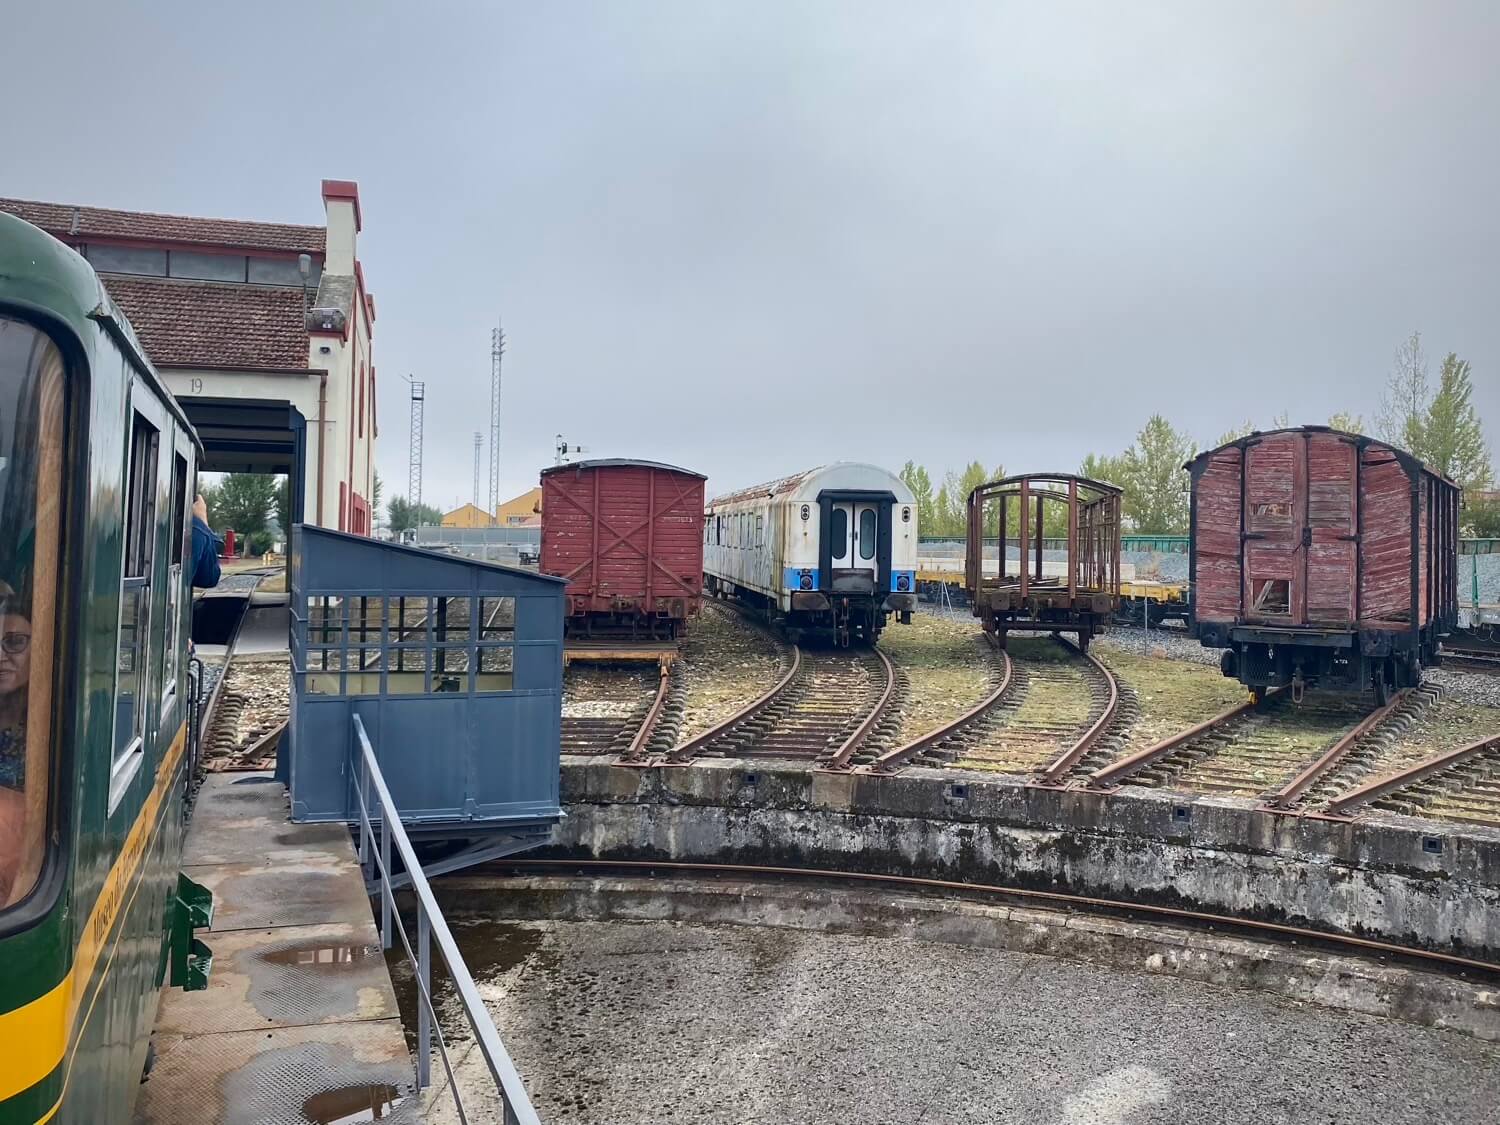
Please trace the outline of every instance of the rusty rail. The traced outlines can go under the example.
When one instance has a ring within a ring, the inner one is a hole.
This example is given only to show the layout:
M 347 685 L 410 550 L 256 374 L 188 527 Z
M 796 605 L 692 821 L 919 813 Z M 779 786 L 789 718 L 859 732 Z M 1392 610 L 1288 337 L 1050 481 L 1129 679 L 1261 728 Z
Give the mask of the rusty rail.
M 1414 765 L 1373 780 L 1346 793 L 1329 803 L 1323 812 L 1331 816 L 1350 816 L 1352 810 L 1432 776 L 1445 772 L 1489 750 L 1500 749 L 1500 735 L 1491 735 L 1465 746 L 1438 754 Z
M 951 722 L 881 755 L 866 768 L 875 772 L 892 772 L 930 746 L 959 731 L 987 712 L 1001 700 L 1009 688 L 1013 678 L 1013 667 L 1009 655 L 1002 650 L 998 651 L 1004 665 L 999 685 L 975 706 Z M 993 648 L 996 643 L 987 632 L 985 636 Z
M 1113 674 L 1102 662 L 1082 648 L 1066 640 L 1059 635 L 1056 639 L 1062 644 L 1073 649 L 1085 660 L 1091 664 L 1103 678 L 1108 688 L 1108 700 L 1102 713 L 1083 735 L 1040 773 L 1037 783 L 1045 785 L 1058 785 L 1061 780 L 1087 753 L 1113 722 L 1119 705 L 1119 690 L 1118 683 Z
M 1441 665 L 1471 670 L 1493 675 L 1500 675 L 1500 651 L 1492 649 L 1454 648 L 1444 645 L 1441 651 Z
M 775 685 L 745 707 L 714 726 L 676 747 L 665 755 L 664 761 L 671 764 L 678 764 L 694 756 L 701 748 L 738 725 L 754 717 L 773 703 L 795 680 L 801 669 L 802 659 L 800 646 L 789 645 L 792 659 L 788 671 Z
M 665 706 L 670 683 L 671 663 L 667 661 L 661 661 L 659 671 L 659 683 L 653 702 L 635 734 L 630 745 L 620 759 L 621 763 L 637 762 L 644 758 L 646 746 Z
M 1413 689 L 1407 688 L 1396 693 L 1389 701 L 1372 712 L 1282 787 L 1265 797 L 1263 807 L 1270 809 L 1290 809 L 1302 795 L 1344 757 L 1355 744 L 1388 718 L 1397 707 L 1409 697 Z
M 1147 918 L 1201 925 L 1217 930 L 1270 935 L 1300 943 L 1325 943 L 1359 951 L 1413 958 L 1460 971 L 1500 974 L 1500 964 L 1417 946 L 1408 946 L 1331 930 L 1319 930 L 1256 918 L 1212 913 L 1149 902 L 995 884 L 837 869 L 708 862 L 589 859 L 504 859 L 494 865 L 515 871 L 641 871 L 652 877 L 679 875 L 735 876 L 774 879 L 822 879 L 854 885 L 865 884 L 905 890 L 928 890 L 979 898 L 1007 898 L 1065 909 L 1123 911 Z
M 1247 700 L 1197 725 L 1177 733 L 1091 773 L 1086 781 L 1091 788 L 1107 788 L 1120 784 L 1122 779 L 1152 764 L 1182 746 L 1237 719 L 1258 705 L 1254 699 Z M 1276 689 L 1269 695 L 1284 689 Z
M 883 716 L 894 694 L 896 682 L 896 674 L 893 664 L 884 652 L 875 647 L 872 651 L 879 657 L 886 675 L 886 684 L 880 698 L 864 719 L 841 745 L 823 768 L 834 771 L 847 770 L 852 757 L 867 739 Z

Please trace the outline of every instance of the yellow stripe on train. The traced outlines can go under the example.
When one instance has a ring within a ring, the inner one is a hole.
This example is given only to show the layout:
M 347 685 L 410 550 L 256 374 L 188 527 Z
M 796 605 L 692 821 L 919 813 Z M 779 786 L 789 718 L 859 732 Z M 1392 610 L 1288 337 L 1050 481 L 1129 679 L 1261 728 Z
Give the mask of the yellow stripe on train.
M 155 783 L 126 838 L 125 844 L 108 874 L 83 929 L 70 970 L 54 988 L 42 996 L 12 1011 L 0 1013 L 0 1041 L 6 1048 L 0 1055 L 0 1101 L 25 1091 L 51 1074 L 63 1060 L 77 1034 L 76 1016 L 101 955 L 114 930 L 123 906 L 133 899 L 138 876 L 186 742 L 186 724 L 182 725 L 157 770 Z M 88 1007 L 90 1013 L 104 982 L 101 978 Z

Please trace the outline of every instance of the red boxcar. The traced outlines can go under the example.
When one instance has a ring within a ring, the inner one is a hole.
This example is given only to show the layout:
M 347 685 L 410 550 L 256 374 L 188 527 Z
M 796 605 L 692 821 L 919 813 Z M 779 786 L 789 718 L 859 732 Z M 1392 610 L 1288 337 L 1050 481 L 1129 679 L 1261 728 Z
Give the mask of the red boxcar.
M 1222 669 L 1256 691 L 1275 685 L 1322 685 L 1343 690 L 1374 689 L 1383 700 L 1392 688 L 1418 684 L 1423 666 L 1436 663 L 1440 637 L 1456 626 L 1459 488 L 1409 454 L 1373 439 L 1316 426 L 1249 435 L 1200 455 L 1188 464 L 1192 483 L 1190 578 L 1192 628 L 1205 646 L 1225 648 Z
M 700 609 L 703 557 L 704 476 L 685 469 L 647 461 L 612 459 L 572 463 L 542 470 L 540 571 L 567 579 L 567 633 L 576 636 L 671 639 Z

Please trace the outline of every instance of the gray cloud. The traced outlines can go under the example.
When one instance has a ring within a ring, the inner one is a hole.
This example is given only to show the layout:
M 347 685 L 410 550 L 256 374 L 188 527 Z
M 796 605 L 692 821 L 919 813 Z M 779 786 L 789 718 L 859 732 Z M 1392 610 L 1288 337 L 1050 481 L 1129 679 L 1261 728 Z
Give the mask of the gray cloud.
M 428 380 L 427 498 L 444 506 L 470 496 L 472 430 L 487 416 L 488 329 L 501 312 L 509 335 L 502 462 L 506 494 L 531 484 L 558 430 L 602 455 L 638 455 L 693 465 L 724 489 L 837 457 L 954 466 L 974 456 L 1015 469 L 1073 467 L 1088 450 L 1117 451 L 1156 409 L 1206 442 L 1242 419 L 1319 421 L 1344 408 L 1372 417 L 1396 342 L 1419 327 L 1435 359 L 1450 348 L 1471 359 L 1491 442 L 1500 441 L 1500 328 L 1496 308 L 1500 19 L 1491 5 L 1350 3 L 1320 5 L 955 5 L 868 4 L 260 5 L 223 16 L 196 5 L 48 5 L 14 14 L 0 54 L 6 194 L 215 215 L 316 222 L 319 177 L 358 178 L 367 221 L 361 251 L 378 306 L 382 474 L 395 489 L 405 481 L 405 372 Z

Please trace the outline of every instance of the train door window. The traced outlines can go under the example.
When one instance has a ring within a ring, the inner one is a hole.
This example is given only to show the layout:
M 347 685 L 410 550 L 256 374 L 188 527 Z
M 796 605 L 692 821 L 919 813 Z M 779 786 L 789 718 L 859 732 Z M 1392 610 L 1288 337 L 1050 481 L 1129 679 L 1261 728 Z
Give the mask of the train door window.
M 171 704 L 176 694 L 182 647 L 182 616 L 181 588 L 186 559 L 185 551 L 190 540 L 186 533 L 187 513 L 187 461 L 182 455 L 174 453 L 173 461 L 171 522 L 163 635 L 163 714 Z
M 763 517 L 760 513 L 755 516 L 755 535 L 754 543 L 757 548 L 763 546 Z
M 861 559 L 869 560 L 874 558 L 877 538 L 875 510 L 869 506 L 860 510 L 858 531 L 859 543 L 859 555 Z
M 150 656 L 150 576 L 154 556 L 159 432 L 143 415 L 135 414 L 128 452 L 125 546 L 117 656 L 117 678 L 113 768 L 109 807 L 113 808 L 140 762 L 145 730 L 145 693 Z
M 848 551 L 849 530 L 847 509 L 836 506 L 832 511 L 830 523 L 830 547 L 831 557 L 836 560 L 842 560 L 846 558 Z
M 0 910 L 24 900 L 37 884 L 47 851 L 49 791 L 53 739 L 53 657 L 62 517 L 64 417 L 64 359 L 48 336 L 23 321 L 0 315 Z

